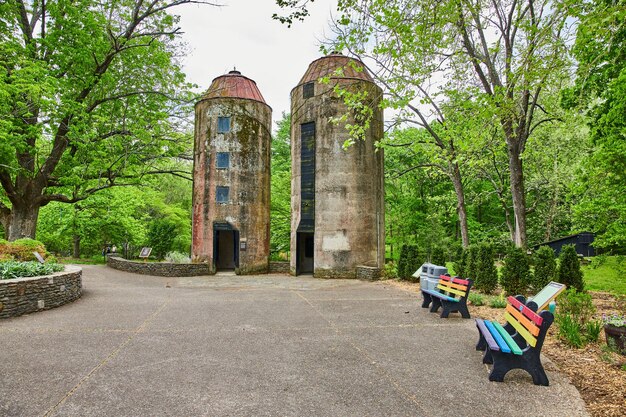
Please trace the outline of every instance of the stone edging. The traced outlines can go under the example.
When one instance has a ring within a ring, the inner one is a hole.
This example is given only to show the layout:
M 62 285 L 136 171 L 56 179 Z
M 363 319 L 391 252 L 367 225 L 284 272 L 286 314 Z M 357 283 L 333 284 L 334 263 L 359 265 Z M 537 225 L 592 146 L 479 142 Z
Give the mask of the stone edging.
M 207 264 L 196 264 L 192 263 L 186 264 L 159 262 L 149 262 L 133 261 L 118 257 L 109 255 L 107 258 L 107 266 L 122 271 L 146 275 L 173 277 L 182 277 L 210 275 L 210 271 Z
M 0 319 L 14 317 L 60 306 L 78 299 L 82 294 L 82 268 L 74 266 L 66 265 L 64 271 L 45 276 L 0 280 Z

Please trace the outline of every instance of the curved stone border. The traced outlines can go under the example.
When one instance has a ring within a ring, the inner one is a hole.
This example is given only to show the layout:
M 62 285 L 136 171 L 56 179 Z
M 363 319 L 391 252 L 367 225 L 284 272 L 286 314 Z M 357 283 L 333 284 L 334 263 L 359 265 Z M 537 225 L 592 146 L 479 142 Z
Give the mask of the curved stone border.
M 64 271 L 45 276 L 0 280 L 0 319 L 12 317 L 57 307 L 78 299 L 82 294 L 82 268 L 66 265 Z
M 133 261 L 118 257 L 109 255 L 107 258 L 107 266 L 122 271 L 146 275 L 173 277 L 184 277 L 210 275 L 210 271 L 207 264 L 182 264 L 162 262 L 147 262 Z

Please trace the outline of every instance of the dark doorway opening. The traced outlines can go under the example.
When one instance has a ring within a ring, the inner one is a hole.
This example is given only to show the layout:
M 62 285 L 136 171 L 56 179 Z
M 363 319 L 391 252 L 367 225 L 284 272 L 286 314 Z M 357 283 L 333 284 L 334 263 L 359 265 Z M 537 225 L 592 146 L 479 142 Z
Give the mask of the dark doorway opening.
M 314 234 L 307 232 L 297 232 L 297 245 L 296 249 L 297 253 L 296 264 L 296 274 L 310 273 L 314 273 Z
M 222 271 L 235 270 L 239 265 L 239 232 L 233 229 L 231 224 L 216 223 L 214 226 L 214 262 L 216 271 Z

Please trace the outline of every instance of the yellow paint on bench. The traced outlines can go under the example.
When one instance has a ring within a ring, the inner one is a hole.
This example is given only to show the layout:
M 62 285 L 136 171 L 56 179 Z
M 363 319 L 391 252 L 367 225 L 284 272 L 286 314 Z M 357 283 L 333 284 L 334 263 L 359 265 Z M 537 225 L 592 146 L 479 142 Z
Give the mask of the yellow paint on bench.
M 525 316 L 518 310 L 510 304 L 507 304 L 506 311 L 513 315 L 516 319 L 524 325 L 533 336 L 538 336 L 540 329 L 530 320 Z
M 530 346 L 535 347 L 537 342 L 535 337 L 531 335 L 525 327 L 513 317 L 510 313 L 506 312 L 505 314 L 505 318 L 509 324 L 511 324 L 517 331 L 526 341 Z
M 439 284 L 443 285 L 460 290 L 465 291 L 467 291 L 467 287 L 468 286 L 455 283 L 453 283 L 446 281 L 439 281 Z
M 441 284 L 440 284 L 436 287 L 446 292 L 452 293 L 458 295 L 462 297 L 466 295 L 466 292 L 450 288 Z

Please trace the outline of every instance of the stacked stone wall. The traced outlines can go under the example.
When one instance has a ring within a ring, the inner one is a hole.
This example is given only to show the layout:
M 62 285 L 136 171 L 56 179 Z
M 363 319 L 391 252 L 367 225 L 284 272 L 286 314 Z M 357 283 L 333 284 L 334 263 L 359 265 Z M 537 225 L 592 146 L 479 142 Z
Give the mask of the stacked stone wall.
M 77 299 L 82 295 L 82 269 L 74 266 L 66 266 L 64 271 L 47 276 L 0 280 L 0 319 L 18 316 L 61 306 Z
M 368 280 L 372 281 L 379 280 L 381 275 L 381 270 L 380 268 L 364 266 L 356 266 L 356 278 L 359 279 Z
M 287 261 L 283 262 L 277 261 L 271 261 L 269 264 L 269 269 L 270 273 L 282 273 L 289 274 L 290 272 L 290 263 Z
M 159 262 L 152 262 L 132 261 L 114 256 L 107 256 L 107 265 L 112 268 L 123 271 L 128 272 L 146 275 L 173 277 L 184 277 L 210 275 L 211 273 L 208 264 L 200 263 L 179 264 L 175 263 Z

